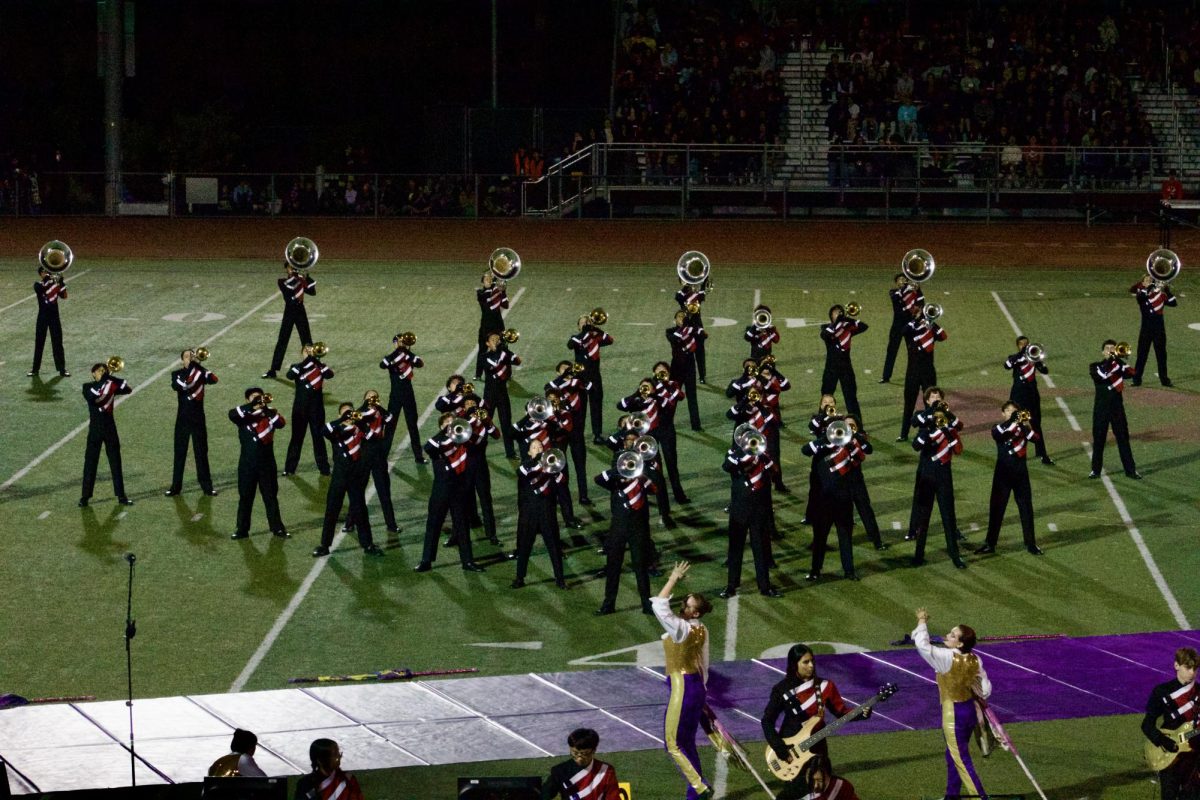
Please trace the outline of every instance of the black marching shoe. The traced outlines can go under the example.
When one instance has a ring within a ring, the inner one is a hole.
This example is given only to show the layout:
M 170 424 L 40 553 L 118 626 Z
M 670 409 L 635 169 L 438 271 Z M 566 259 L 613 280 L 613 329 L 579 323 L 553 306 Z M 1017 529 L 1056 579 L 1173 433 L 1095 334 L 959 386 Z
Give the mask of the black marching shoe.
M 1087 477 L 1090 479 L 1096 479 L 1100 477 L 1100 471 L 1092 470 Z
M 64 378 L 72 377 L 70 371 L 64 369 L 59 372 L 59 375 Z M 1168 383 L 1163 385 L 1169 385 Z
M 376 557 L 381 557 L 385 555 L 385 551 L 375 544 L 372 544 L 362 549 L 365 555 Z
M 1165 388 L 1169 388 L 1173 386 L 1173 382 L 1169 379 L 1163 378 L 1160 384 Z
M 261 377 L 265 379 L 271 379 L 276 377 L 276 371 L 272 369 L 269 369 L 263 373 Z
M 516 589 L 524 588 L 526 584 L 523 579 L 517 578 L 512 581 L 509 588 Z
M 732 586 L 725 586 L 718 594 L 719 597 L 723 599 L 729 599 L 735 597 L 737 594 L 737 588 Z
M 237 540 L 244 539 L 248 538 L 249 534 L 243 531 L 236 531 L 229 536 L 233 540 Z
M 846 580 L 856 581 L 861 581 L 861 579 L 857 572 L 850 572 L 843 575 Z
M 415 455 L 414 460 L 415 464 L 420 465 L 426 465 L 429 461 L 422 455 Z
M 594 612 L 594 616 L 602 616 L 612 614 L 615 612 L 615 608 L 612 605 L 605 603 Z
M 952 559 L 952 562 L 957 569 L 967 569 L 967 564 L 960 558 Z
M 1033 545 L 1026 548 L 1028 553 L 1032 555 L 1039 556 L 1044 555 L 1044 551 L 1039 546 Z
M 327 556 L 330 554 L 330 550 L 324 546 L 317 546 L 312 552 L 312 557 L 317 558 Z
M 579 504 L 582 506 L 593 506 L 594 502 L 587 496 L 579 497 Z
M 677 493 L 675 496 L 675 502 L 678 504 L 687 504 L 691 502 L 690 497 L 683 493 Z
M 642 606 L 642 613 L 646 615 L 654 615 L 654 610 L 651 604 L 647 601 L 643 601 Z
M 502 545 L 497 535 L 493 534 L 491 536 L 487 537 L 487 541 L 492 545 L 498 547 Z
M 569 588 L 567 583 L 565 579 L 560 578 L 555 580 L 555 585 L 558 589 L 565 590 Z
M 579 530 L 584 527 L 582 521 L 577 518 L 573 518 L 566 521 L 565 524 L 568 527 Z
M 809 571 L 805 576 L 805 580 L 810 582 L 814 582 L 819 580 L 821 576 L 821 571 Z
M 962 542 L 967 541 L 966 535 L 960 530 L 956 530 L 955 533 L 956 540 Z
M 282 477 L 289 477 L 295 475 L 295 472 L 293 471 L 284 470 L 281 474 Z
M 607 442 L 602 437 L 598 436 L 594 436 L 592 442 L 594 444 L 599 445 L 603 445 Z
M 874 544 L 874 549 L 877 551 L 885 551 L 891 548 L 889 544 L 883 542 L 879 542 Z
M 1128 477 L 1135 480 L 1142 480 L 1143 477 L 1138 471 L 1134 470 L 1132 471 L 1128 471 L 1124 474 Z
M 277 530 L 272 531 L 273 536 L 282 539 L 288 539 L 292 538 L 290 533 L 285 529 L 282 528 Z
M 898 436 L 895 440 L 895 442 L 907 442 L 908 440 L 908 436 L 907 436 L 901 435 L 903 436 Z
M 916 533 L 909 531 L 904 536 L 904 541 L 914 541 L 917 537 Z
M 989 544 L 984 544 L 974 550 L 974 554 L 978 555 L 993 554 L 996 552 L 995 547 Z
M 1055 461 L 1047 455 L 1041 458 L 1041 462 L 1046 465 L 1053 466 L 1055 465 Z
M 38 375 L 38 371 L 34 371 L 30 370 L 32 371 L 27 372 L 27 377 L 34 377 Z
M 923 566 L 926 562 L 924 557 L 919 557 L 913 556 L 910 561 L 910 566 L 914 567 L 918 567 Z
M 402 528 L 394 523 L 386 526 L 387 532 L 392 533 L 397 533 L 401 532 Z
M 878 381 L 879 384 L 886 384 L 890 383 L 890 379 L 888 378 L 883 378 Z
M 170 488 L 164 492 L 164 496 L 169 497 L 177 496 L 180 494 L 181 490 L 177 488 Z
M 413 572 L 427 572 L 431 571 L 432 567 L 431 563 L 427 561 L 421 561 L 417 566 L 413 568 Z
M 207 496 L 212 497 L 218 496 L 219 491 L 214 488 L 210 488 L 203 490 L 203 494 Z
M 134 501 L 126 496 L 120 496 L 117 498 L 119 505 L 130 506 L 134 505 Z M 1140 480 L 1140 474 L 1139 476 Z
M 770 598 L 783 598 L 783 593 L 775 587 L 770 587 L 765 590 L 760 591 L 760 595 Z
M 485 571 L 485 568 L 473 561 L 468 561 L 462 565 L 462 571 L 480 573 Z

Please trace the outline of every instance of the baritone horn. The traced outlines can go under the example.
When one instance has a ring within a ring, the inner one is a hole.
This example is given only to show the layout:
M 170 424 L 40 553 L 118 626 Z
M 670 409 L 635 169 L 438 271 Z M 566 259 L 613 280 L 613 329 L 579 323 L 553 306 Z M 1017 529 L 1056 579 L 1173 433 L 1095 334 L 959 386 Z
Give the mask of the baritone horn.
M 606 324 L 608 320 L 608 316 L 605 310 L 601 307 L 598 307 L 591 310 L 587 316 L 589 323 L 596 327 L 600 327 Z
M 936 268 L 935 260 L 929 252 L 923 249 L 916 248 L 907 252 L 901 260 L 901 271 L 908 280 L 913 283 L 922 283 L 932 278 Z
M 544 395 L 537 395 L 529 399 L 526 404 L 526 412 L 530 418 L 538 421 L 543 422 L 553 416 L 553 409 L 549 400 Z
M 210 352 L 208 348 L 203 346 L 193 348 L 193 359 L 199 362 L 205 361 L 210 357 Z
M 1167 285 L 1177 277 L 1181 270 L 1182 264 L 1178 255 L 1170 249 L 1161 248 L 1151 252 L 1146 261 L 1145 268 L 1148 275 L 1161 287 Z
M 317 246 L 312 240 L 305 237 L 295 237 L 286 245 L 284 257 L 287 264 L 297 270 L 309 270 L 315 266 L 319 258 L 319 252 Z
M 849 444 L 853 437 L 854 433 L 849 423 L 844 419 L 838 419 L 831 422 L 826 426 L 825 433 L 825 437 L 829 444 L 839 447 L 844 447 Z
M 753 311 L 753 323 L 755 328 L 759 330 L 764 330 L 772 326 L 773 320 L 772 314 L 770 310 L 764 306 L 760 306 Z
M 1045 347 L 1039 343 L 1030 343 L 1026 349 L 1026 355 L 1031 361 L 1042 362 L 1045 357 Z
M 542 452 L 539 457 L 539 463 L 543 471 L 553 475 L 562 472 L 565 467 L 565 457 L 562 450 L 556 448 L 552 448 Z
M 693 286 L 710 288 L 709 278 L 711 271 L 711 264 L 708 258 L 704 253 L 697 251 L 687 251 L 678 259 L 676 267 L 677 275 L 682 284 Z
M 629 415 L 630 420 L 629 424 L 632 431 L 640 436 L 648 433 L 650 429 L 650 421 L 648 416 L 643 412 L 634 412 Z
M 41 247 L 38 257 L 39 265 L 50 273 L 56 281 L 61 282 L 63 275 L 73 264 L 74 257 L 71 248 L 63 242 L 55 239 L 46 243 Z
M 642 435 L 635 439 L 634 448 L 646 461 L 653 460 L 658 455 L 658 445 L 657 441 L 654 437 L 647 435 Z
M 513 249 L 505 247 L 501 247 L 494 250 L 489 258 L 489 268 L 494 278 L 502 282 L 506 282 L 517 277 L 521 270 L 522 264 L 520 257 Z
M 642 475 L 644 468 L 644 460 L 641 454 L 632 450 L 624 450 L 619 453 L 616 460 L 616 471 L 620 477 L 627 480 L 632 479 L 636 479 Z
M 472 432 L 470 423 L 464 419 L 456 419 L 449 427 L 448 434 L 452 442 L 456 444 L 464 444 L 472 438 Z
M 939 304 L 935 303 L 929 303 L 924 305 L 922 312 L 925 321 L 929 323 L 934 323 L 943 315 L 944 311 L 943 307 Z

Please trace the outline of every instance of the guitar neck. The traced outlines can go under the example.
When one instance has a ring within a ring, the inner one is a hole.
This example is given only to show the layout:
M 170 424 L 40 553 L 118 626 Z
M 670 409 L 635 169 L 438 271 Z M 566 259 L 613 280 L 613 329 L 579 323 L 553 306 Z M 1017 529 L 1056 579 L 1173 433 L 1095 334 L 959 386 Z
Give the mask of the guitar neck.
M 881 700 L 880 695 L 876 695 L 861 705 L 821 729 L 803 742 L 802 749 L 807 750 L 838 730 L 843 725 L 860 717 Z

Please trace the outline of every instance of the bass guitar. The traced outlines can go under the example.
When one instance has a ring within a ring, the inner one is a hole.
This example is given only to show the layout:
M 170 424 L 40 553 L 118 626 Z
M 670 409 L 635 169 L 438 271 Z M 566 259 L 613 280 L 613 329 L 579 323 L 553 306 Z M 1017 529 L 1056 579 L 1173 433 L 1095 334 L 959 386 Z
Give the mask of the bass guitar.
M 1196 728 L 1195 722 L 1188 722 L 1179 728 L 1173 730 L 1169 729 L 1160 729 L 1161 733 L 1173 741 L 1178 747 L 1178 752 L 1171 752 L 1146 740 L 1144 747 L 1144 754 L 1145 760 L 1150 769 L 1157 772 L 1169 767 L 1180 754 L 1191 750 L 1190 740 L 1200 734 L 1200 729 Z
M 823 720 L 819 717 L 811 717 L 796 734 L 783 739 L 789 750 L 790 760 L 781 760 L 770 745 L 766 746 L 765 757 L 768 768 L 776 777 L 785 782 L 793 780 L 800 774 L 804 765 L 813 755 L 812 748 L 845 724 L 861 717 L 878 703 L 886 701 L 898 691 L 898 686 L 892 682 L 880 688 L 877 694 L 865 702 L 815 733 L 813 731 Z

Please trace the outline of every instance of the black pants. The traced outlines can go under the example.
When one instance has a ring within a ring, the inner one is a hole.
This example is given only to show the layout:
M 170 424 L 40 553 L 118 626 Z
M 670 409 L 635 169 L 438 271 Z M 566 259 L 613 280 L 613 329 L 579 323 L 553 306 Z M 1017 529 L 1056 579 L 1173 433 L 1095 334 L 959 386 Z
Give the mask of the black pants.
M 391 495 L 391 488 L 390 467 L 388 459 L 389 453 L 386 442 L 377 442 L 373 441 L 366 446 L 366 471 L 373 482 L 386 526 L 390 531 L 397 528 L 393 502 Z
M 989 504 L 989 517 L 986 544 L 995 548 L 1010 496 L 1015 498 L 1023 533 L 1024 543 L 1027 548 L 1037 547 L 1036 542 L 1031 491 L 1027 466 L 1023 459 L 1011 464 L 1006 459 L 998 462 L 994 471 Z
M 748 538 L 753 558 L 756 584 L 760 592 L 765 592 L 771 588 L 768 568 L 770 559 L 770 549 L 769 528 L 767 521 L 768 511 L 755 506 L 746 513 L 731 513 L 729 519 L 729 537 L 727 559 L 728 569 L 726 586 L 737 589 L 740 585 L 745 546 Z
M 468 513 L 474 508 L 475 501 L 472 497 L 472 491 L 478 500 L 478 506 L 485 534 L 489 540 L 497 540 L 497 534 L 492 495 L 490 473 L 490 467 L 486 460 L 486 451 L 482 451 L 475 464 L 469 464 L 466 474 L 468 485 L 467 494 L 469 506 Z
M 644 505 L 639 511 L 622 510 L 613 512 L 612 524 L 605 542 L 606 560 L 606 576 L 604 606 L 615 606 L 626 549 L 628 548 L 632 567 L 635 575 L 639 600 L 642 605 L 647 605 L 651 594 L 646 560 L 649 531 L 648 507 Z
M 822 489 L 821 496 L 813 505 L 814 517 L 810 519 L 813 529 L 813 538 L 811 572 L 819 574 L 823 568 L 828 537 L 831 529 L 836 527 L 842 571 L 847 576 L 855 573 L 852 544 L 853 505 L 849 492 L 844 490 L 832 493 Z
M 295 328 L 302 344 L 312 343 L 311 333 L 305 307 L 301 304 L 285 303 L 280 329 L 270 368 L 271 371 L 278 371 L 282 366 L 293 328 Z
M 701 336 L 697 340 L 697 347 L 695 353 L 696 366 L 698 378 L 700 383 L 706 383 L 706 362 L 705 337 Z
M 410 380 L 393 380 L 391 394 L 389 398 L 388 412 L 393 415 L 393 422 L 387 431 L 385 452 L 390 455 L 395 432 L 401 416 L 404 418 L 409 436 L 410 444 L 414 457 L 422 457 L 422 440 L 418 427 L 418 413 L 413 389 Z
M 1158 772 L 1161 796 L 1161 800 L 1199 800 L 1200 792 L 1196 785 L 1197 777 L 1194 772 L 1196 769 L 1197 757 L 1194 751 L 1187 753 L 1180 754 L 1168 768 Z
M 123 478 L 120 441 L 114 421 L 110 415 L 100 419 L 92 418 L 89 425 L 85 454 L 81 494 L 81 499 L 90 499 L 93 494 L 101 446 L 103 446 L 108 460 L 115 495 L 119 498 L 126 496 Z
M 772 481 L 775 488 L 783 492 L 786 488 L 782 478 L 781 435 L 778 426 L 769 426 L 764 432 L 768 454 L 774 462 L 772 473 Z
M 1103 466 L 1103 457 L 1109 426 L 1112 429 L 1124 471 L 1128 473 L 1135 472 L 1136 468 L 1129 441 L 1128 423 L 1123 404 L 1123 400 L 1119 397 L 1094 402 L 1092 423 L 1093 445 L 1092 463 L 1091 468 L 1093 472 L 1100 472 Z
M 569 524 L 576 519 L 569 487 L 570 483 L 570 472 L 569 467 L 564 464 L 564 469 L 567 473 L 562 481 L 556 484 L 554 493 L 554 497 L 563 518 L 564 524 Z
M 315 462 L 321 474 L 329 474 L 330 469 L 324 434 L 325 411 L 321 396 L 293 404 L 291 424 L 292 431 L 285 458 L 284 471 L 292 474 L 297 470 L 306 433 L 311 434 Z
M 431 563 L 437 559 L 438 539 L 447 514 L 451 516 L 453 538 L 457 542 L 461 563 L 465 565 L 473 561 L 473 554 L 469 532 L 466 520 L 466 500 L 469 489 L 466 473 L 458 474 L 451 473 L 447 475 L 438 474 L 435 478 L 428 505 L 426 530 L 422 557 L 421 561 Z M 439 471 L 444 468 L 438 465 Z
M 863 474 L 859 468 L 854 468 L 847 476 L 847 483 L 853 505 L 857 511 L 869 540 L 877 548 L 882 545 L 881 535 L 873 509 Z
M 836 388 L 840 382 L 846 410 L 859 421 L 860 427 L 863 427 L 862 415 L 857 396 L 857 385 L 854 370 L 849 357 L 835 359 L 827 357 L 822 379 L 821 394 L 833 394 Z
M 491 410 L 493 418 L 498 420 L 504 446 L 506 457 L 512 458 L 516 457 L 515 440 L 515 435 L 513 430 L 511 408 L 507 381 L 501 381 L 489 379 L 485 382 L 484 401 Z
M 670 369 L 672 377 L 680 381 L 685 391 L 690 423 L 692 430 L 701 430 L 702 428 L 696 384 L 696 367 L 694 354 L 690 353 L 681 356 L 677 354 L 673 356 Z
M 528 562 L 537 536 L 541 535 L 551 562 L 553 575 L 556 581 L 562 581 L 564 577 L 559 528 L 555 515 L 552 499 L 544 495 L 526 499 L 521 505 L 517 529 L 517 549 L 516 580 L 524 580 L 527 573 Z
M 574 421 L 574 425 L 569 435 L 568 443 L 576 480 L 579 500 L 582 502 L 588 498 L 588 481 L 586 467 L 587 450 L 586 445 L 583 414 L 580 414 Z
M 374 543 L 365 498 L 365 491 L 368 478 L 367 465 L 363 462 L 355 462 L 338 457 L 335 462 L 328 490 L 320 545 L 327 548 L 332 545 L 335 530 L 345 501 L 349 498 L 348 520 L 353 522 L 361 548 L 368 548 Z
M 935 385 L 937 381 L 936 372 L 932 354 L 921 351 L 915 353 L 910 351 L 906 371 L 904 390 L 904 406 L 901 430 L 901 436 L 907 438 L 910 430 L 912 417 L 914 413 L 918 396 L 926 389 Z
M 894 320 L 890 328 L 884 365 L 881 380 L 886 382 L 891 379 L 900 345 L 903 340 L 903 333 L 907 325 L 908 319 Z
M 1157 364 L 1159 380 L 1164 383 L 1169 382 L 1167 366 L 1166 334 L 1164 320 L 1160 315 L 1152 318 L 1143 317 L 1138 338 L 1135 366 L 1136 374 L 1134 380 L 1139 383 L 1144 379 L 1144 368 L 1147 362 L 1150 348 L 1153 344 Z
M 673 424 L 661 424 L 655 433 L 659 444 L 659 457 L 675 497 L 676 502 L 681 502 L 681 497 L 687 497 L 680 480 L 678 463 L 677 436 Z
M 919 561 L 924 559 L 926 540 L 935 498 L 936 499 L 943 525 L 946 542 L 947 552 L 952 560 L 960 560 L 957 536 L 958 525 L 956 516 L 952 473 L 949 465 L 933 464 L 922 464 L 918 472 L 912 522 L 914 532 L 916 536 L 916 547 L 914 558 Z
M 237 512 L 237 533 L 249 533 L 252 509 L 256 492 L 261 492 L 263 502 L 266 512 L 269 529 L 274 532 L 284 530 L 278 503 L 278 480 L 276 460 L 272 446 L 259 444 L 250 454 L 243 452 L 238 467 L 238 484 L 239 498 Z
M 1014 384 L 1010 392 L 1010 400 L 1030 413 L 1030 426 L 1037 435 L 1034 445 L 1036 456 L 1041 459 L 1047 457 L 1047 450 L 1044 435 L 1042 429 L 1042 414 L 1040 394 L 1036 384 L 1025 384 Z
M 61 322 L 57 306 L 46 308 L 40 308 L 38 313 L 35 332 L 35 346 L 31 371 L 37 373 L 40 369 L 47 332 L 50 336 L 55 368 L 60 373 L 66 370 Z
M 204 414 L 190 415 L 182 412 L 177 414 L 174 433 L 174 459 L 172 479 L 170 489 L 175 492 L 181 491 L 183 474 L 190 441 L 196 465 L 197 479 L 202 489 L 209 493 L 213 487 L 209 464 L 206 422 Z
M 584 362 L 585 370 L 581 376 L 586 381 L 591 381 L 591 388 L 586 395 L 586 401 L 589 407 L 593 438 L 602 438 L 606 435 L 603 426 L 603 398 L 604 394 L 602 378 L 598 362 Z

